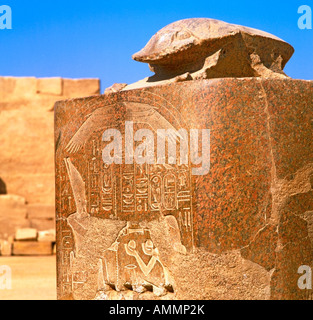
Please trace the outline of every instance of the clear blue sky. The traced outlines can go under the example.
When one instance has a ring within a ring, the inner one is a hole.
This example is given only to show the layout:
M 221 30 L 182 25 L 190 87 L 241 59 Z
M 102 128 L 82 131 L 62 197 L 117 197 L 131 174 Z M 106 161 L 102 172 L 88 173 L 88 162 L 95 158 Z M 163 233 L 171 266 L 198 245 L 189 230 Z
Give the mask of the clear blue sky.
M 131 83 L 150 75 L 148 65 L 132 61 L 131 56 L 142 48 L 154 33 L 166 25 L 177 20 L 195 17 L 207 17 L 264 30 L 281 38 L 294 46 L 296 53 L 286 67 L 287 74 L 294 78 L 313 80 L 313 30 L 299 30 L 297 23 L 300 16 L 297 11 L 299 6 L 305 4 L 313 7 L 313 0 L 294 0 L 276 1 L 262 0 L 232 1 L 228 0 L 184 1 L 157 0 L 135 1 L 119 1 L 91 0 L 87 1 L 71 0 L 0 0 L 0 5 L 10 5 L 13 13 L 12 30 L 0 30 L 0 76 L 21 76 L 83 78 L 100 78 L 103 89 L 116 82 Z

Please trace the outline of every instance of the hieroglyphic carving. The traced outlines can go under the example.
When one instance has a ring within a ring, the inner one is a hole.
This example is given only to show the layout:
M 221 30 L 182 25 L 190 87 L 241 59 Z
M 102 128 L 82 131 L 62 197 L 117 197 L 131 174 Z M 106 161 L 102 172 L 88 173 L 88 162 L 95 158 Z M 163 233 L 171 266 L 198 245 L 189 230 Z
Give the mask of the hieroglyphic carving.
M 176 216 L 177 220 L 178 220 L 182 238 L 184 239 L 184 245 L 189 248 L 193 246 L 193 225 L 192 206 L 191 183 L 191 179 L 189 171 L 187 166 L 182 166 L 179 171 L 178 176 L 178 183 L 177 202 L 178 216 Z
M 138 214 L 142 216 L 146 215 L 149 211 L 149 179 L 148 172 L 149 168 L 148 164 L 142 165 L 135 164 L 135 176 L 136 198 L 136 210 Z
M 75 210 L 75 206 L 71 187 L 69 181 L 69 177 L 67 173 L 66 166 L 65 162 L 63 160 L 60 166 L 60 196 L 61 208 L 61 212 L 64 213 L 66 212 L 71 213 Z
M 71 279 L 72 289 L 74 291 L 78 289 L 83 288 L 84 284 L 87 282 L 88 276 L 88 272 L 86 271 L 75 271 L 77 272 L 73 272 L 72 275 Z
M 62 273 L 61 275 L 62 279 L 61 294 L 64 296 L 71 294 L 72 290 L 72 277 L 71 268 L 73 257 L 73 245 L 74 247 L 71 231 L 64 231 L 63 229 L 61 237 L 61 248 L 59 248 L 60 256 L 61 256 L 60 261 L 61 261 Z
M 92 216 L 108 219 L 138 219 L 156 217 L 152 212 L 165 215 L 172 214 L 178 220 L 184 245 L 191 249 L 193 241 L 191 188 L 190 183 L 191 176 L 189 165 L 140 165 L 136 164 L 110 165 L 104 164 L 101 157 L 105 144 L 102 140 L 102 134 L 109 126 L 118 128 L 123 132 L 123 124 L 118 122 L 114 123 L 110 113 L 109 107 L 106 114 L 104 108 L 100 108 L 95 111 L 72 138 L 67 148 L 73 150 L 71 158 L 75 159 L 78 150 L 83 148 L 88 172 L 83 178 L 86 183 L 86 188 L 88 195 L 88 213 Z M 175 128 L 151 106 L 136 102 L 124 102 L 126 109 L 126 120 L 137 121 L 149 126 L 153 123 L 153 128 L 156 129 L 155 121 L 164 129 Z M 99 119 L 94 118 L 94 114 L 103 118 L 102 129 L 92 127 L 100 124 Z M 88 136 L 88 130 L 94 133 Z M 81 142 L 82 135 L 86 143 Z M 175 139 L 170 134 L 168 139 Z M 116 192 L 119 186 L 120 192 Z M 78 152 L 78 157 L 82 156 Z
M 150 182 L 149 189 L 151 210 L 156 211 L 162 211 L 166 215 L 172 215 L 178 220 L 182 239 L 182 243 L 188 248 L 192 248 L 193 242 L 193 226 L 192 207 L 191 184 L 191 177 L 189 167 L 186 165 L 166 165 L 166 167 L 162 165 L 155 166 L 150 166 Z
M 97 216 L 102 218 L 115 219 L 117 218 L 116 196 L 117 191 L 116 186 L 116 178 L 114 174 L 114 165 L 108 165 L 102 162 L 102 153 L 103 143 L 101 140 L 101 135 L 104 132 L 95 132 L 85 145 L 86 167 L 88 167 L 88 172 L 85 178 L 87 182 L 88 204 L 88 212 L 93 216 Z
M 61 177 L 59 190 L 61 202 L 59 222 L 62 219 L 62 237 L 60 249 L 61 255 L 62 279 L 61 296 L 66 296 L 78 289 L 83 287 L 88 280 L 88 270 L 77 271 L 73 269 L 73 262 L 84 241 L 89 225 L 88 221 L 92 217 L 101 219 L 118 220 L 127 222 L 128 226 L 119 237 L 116 243 L 105 251 L 105 256 L 99 257 L 102 262 L 100 268 L 106 283 L 112 283 L 120 291 L 128 281 L 133 285 L 146 283 L 151 280 L 155 287 L 163 291 L 162 286 L 172 285 L 169 280 L 169 271 L 162 262 L 151 238 L 153 231 L 140 225 L 141 222 L 157 220 L 160 216 L 165 218 L 171 237 L 168 241 L 173 247 L 175 251 L 184 254 L 193 247 L 192 210 L 190 179 L 191 173 L 189 165 L 115 164 L 109 165 L 104 163 L 102 159 L 102 151 L 106 144 L 102 140 L 103 132 L 109 128 L 117 128 L 123 133 L 123 121 L 114 120 L 122 118 L 114 116 L 114 106 L 96 109 L 86 120 L 67 145 L 63 153 L 65 157 L 58 168 Z M 153 106 L 138 102 L 123 102 L 127 120 L 140 123 L 139 129 L 145 126 L 155 129 L 175 129 Z M 181 214 L 187 215 L 187 229 L 179 220 Z M 123 243 L 122 247 L 115 245 Z M 175 139 L 171 135 L 168 139 Z
M 122 213 L 133 213 L 136 211 L 135 192 L 135 169 L 134 165 L 124 165 L 123 168 L 124 169 L 122 174 L 121 181 L 122 179 L 121 188 L 121 201 Z
M 102 210 L 103 210 L 109 214 L 111 219 L 115 218 L 116 220 L 117 216 L 116 197 L 116 179 L 114 175 L 113 165 L 108 165 L 103 163 L 103 170 L 100 172 L 102 173 L 101 178 L 102 187 L 101 190 L 101 206 Z

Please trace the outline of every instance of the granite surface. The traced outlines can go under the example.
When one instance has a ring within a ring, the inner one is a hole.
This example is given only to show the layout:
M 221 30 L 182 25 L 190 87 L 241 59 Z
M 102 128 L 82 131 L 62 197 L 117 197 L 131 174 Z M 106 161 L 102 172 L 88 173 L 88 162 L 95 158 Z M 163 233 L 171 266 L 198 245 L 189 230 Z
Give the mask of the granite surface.
M 58 299 L 309 299 L 311 294 L 310 290 L 299 290 L 297 283 L 299 266 L 312 264 L 313 217 L 313 141 L 313 82 L 287 79 L 225 78 L 182 82 L 58 102 L 55 107 L 56 200 L 58 278 Z M 192 174 L 193 164 L 183 165 L 136 165 L 119 164 L 105 165 L 102 160 L 103 134 L 107 128 L 116 128 L 123 132 L 125 121 L 134 121 L 136 129 L 148 128 L 154 132 L 158 129 L 210 129 L 210 172 L 198 177 Z

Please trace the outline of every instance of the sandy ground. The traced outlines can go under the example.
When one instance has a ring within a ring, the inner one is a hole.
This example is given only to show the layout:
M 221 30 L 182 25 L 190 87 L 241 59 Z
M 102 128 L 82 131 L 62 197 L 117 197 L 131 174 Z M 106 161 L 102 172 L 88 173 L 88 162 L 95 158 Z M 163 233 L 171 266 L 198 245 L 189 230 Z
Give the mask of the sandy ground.
M 9 266 L 11 269 L 11 289 L 0 289 L 0 300 L 56 300 L 56 256 L 48 256 L 46 257 L 0 257 L 0 270 L 1 272 L 1 266 Z M 4 282 L 1 278 L 2 273 L 0 272 L 0 281 Z

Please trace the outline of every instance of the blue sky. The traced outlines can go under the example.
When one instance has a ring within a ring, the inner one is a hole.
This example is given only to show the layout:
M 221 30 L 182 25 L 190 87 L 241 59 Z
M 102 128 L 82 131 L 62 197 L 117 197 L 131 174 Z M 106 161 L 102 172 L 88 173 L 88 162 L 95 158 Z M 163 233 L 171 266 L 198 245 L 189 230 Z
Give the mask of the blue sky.
M 296 51 L 293 57 L 284 69 L 291 78 L 313 80 L 313 30 L 299 30 L 297 23 L 299 18 L 298 9 L 300 5 L 309 5 L 313 10 L 313 0 L 273 1 L 264 0 L 232 1 L 227 0 L 185 1 L 156 0 L 136 1 L 119 1 L 91 0 L 87 1 L 71 0 L 0 0 L 0 5 L 9 5 L 12 9 L 12 30 L 0 30 L 0 76 L 21 76 L 83 78 L 101 78 L 102 90 L 116 82 L 131 83 L 150 75 L 148 65 L 136 62 L 131 59 L 132 54 L 140 50 L 154 33 L 166 25 L 177 20 L 195 17 L 208 17 L 263 30 L 273 34 L 292 44 Z

